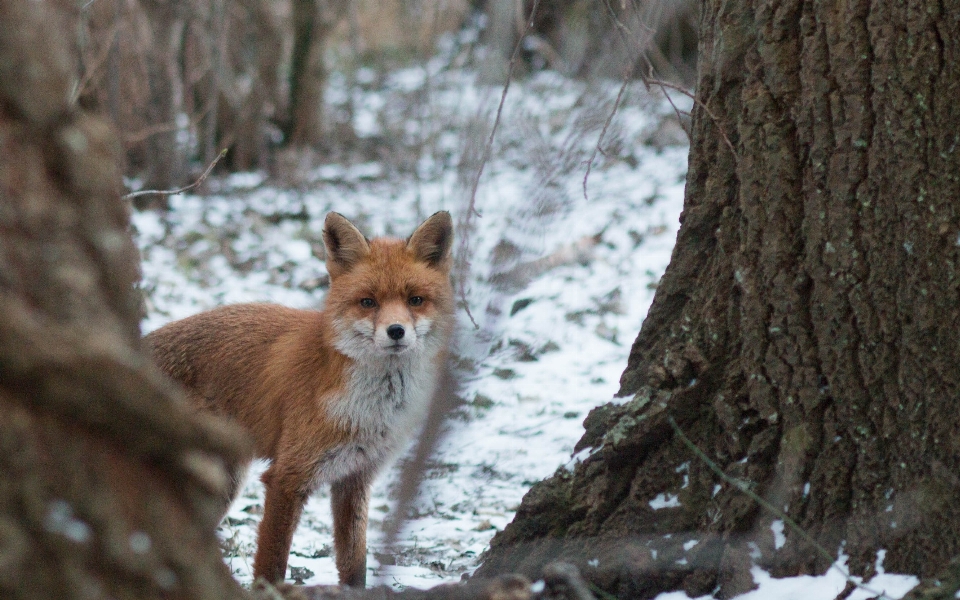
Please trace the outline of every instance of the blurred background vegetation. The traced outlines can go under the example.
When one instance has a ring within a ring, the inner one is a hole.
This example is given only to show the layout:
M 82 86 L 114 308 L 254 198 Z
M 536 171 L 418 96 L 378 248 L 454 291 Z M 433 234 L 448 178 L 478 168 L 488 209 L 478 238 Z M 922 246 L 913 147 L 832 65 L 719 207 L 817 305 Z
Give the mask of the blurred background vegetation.
M 404 157 L 417 154 L 425 136 L 411 136 L 382 127 L 369 135 L 354 120 L 355 91 L 380 86 L 386 73 L 401 67 L 439 61 L 439 68 L 473 69 L 480 84 L 504 85 L 514 51 L 513 78 L 546 69 L 577 79 L 631 79 L 653 77 L 688 87 L 695 81 L 697 10 L 693 0 L 349 0 L 58 0 L 69 4 L 74 15 L 81 76 L 73 90 L 78 103 L 108 116 L 116 125 L 127 159 L 126 173 L 141 187 L 166 190 L 192 181 L 226 147 L 230 152 L 217 169 L 235 171 L 260 170 L 283 179 L 294 169 L 330 161 L 392 160 L 398 169 L 416 162 Z M 415 89 L 401 98 L 391 96 L 393 114 L 415 114 L 429 89 Z M 143 196 L 140 203 L 163 202 L 159 197 Z M 333 81 L 339 93 L 330 93 Z

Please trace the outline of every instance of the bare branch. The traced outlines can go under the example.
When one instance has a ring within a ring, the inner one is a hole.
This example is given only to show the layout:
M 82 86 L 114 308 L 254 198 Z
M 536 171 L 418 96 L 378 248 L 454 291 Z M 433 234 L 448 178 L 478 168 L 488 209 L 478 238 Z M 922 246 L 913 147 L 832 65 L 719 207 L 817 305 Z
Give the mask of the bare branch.
M 488 138 L 478 170 L 472 186 L 467 218 L 471 215 L 480 216 L 475 209 L 476 194 L 484 168 L 490 157 L 493 143 L 500 122 L 503 109 L 521 47 L 524 39 L 533 27 L 533 22 L 540 0 L 536 0 L 532 8 L 523 33 L 520 37 L 515 47 L 509 63 L 507 78 L 503 89 L 492 129 Z
M 613 107 L 602 128 L 596 145 L 590 157 L 586 163 L 586 171 L 583 180 L 583 194 L 585 200 L 589 200 L 587 192 L 587 183 L 593 164 L 598 152 L 605 156 L 601 148 L 601 144 L 612 121 L 620 105 L 623 95 L 629 84 L 629 75 L 625 75 L 624 80 L 620 88 Z
M 148 195 L 170 196 L 179 194 L 195 188 L 199 186 L 205 181 L 216 165 L 227 153 L 228 149 L 224 148 L 195 182 L 186 186 L 173 190 L 143 190 L 126 194 L 121 199 L 130 199 L 141 196 Z
M 105 37 L 113 40 L 104 46 L 98 55 L 94 56 L 92 62 L 84 61 L 84 71 L 79 82 L 75 85 L 71 100 L 71 103 L 75 103 L 84 92 L 93 79 L 107 62 L 109 54 L 117 43 L 117 36 L 120 29 L 120 23 L 116 22 L 109 29 Z M 91 0 L 80 10 L 84 10 L 88 6 L 96 0 Z
M 736 164 L 738 164 L 738 155 L 720 120 L 706 104 L 698 99 L 694 93 L 680 86 L 648 76 L 640 76 L 646 86 L 654 85 L 659 86 L 670 103 L 679 116 L 680 112 L 666 91 L 669 88 L 679 92 L 693 100 L 695 104 L 703 109 L 717 127 L 720 135 L 729 149 Z M 652 74 L 652 65 L 650 68 Z
M 720 135 L 731 152 L 735 164 L 739 165 L 737 152 L 720 120 L 707 105 L 697 98 L 695 94 L 681 86 L 664 81 L 654 76 L 655 70 L 653 65 L 645 53 L 648 45 L 645 40 L 639 49 L 639 56 L 646 64 L 648 71 L 648 75 L 639 75 L 648 91 L 651 85 L 659 86 L 679 118 L 681 113 L 666 90 L 671 89 L 675 90 L 690 98 L 695 104 L 703 109 L 717 127 Z M 620 35 L 621 40 L 625 47 L 630 48 L 629 40 L 633 37 L 633 33 L 616 15 L 608 0 L 606 0 L 605 5 L 610 17 L 616 25 L 615 29 Z M 645 26 L 648 34 L 647 40 L 651 38 L 654 31 Z M 584 183 L 584 192 L 586 198 L 586 177 Z M 591 161 L 588 165 L 588 172 L 593 160 L 591 157 Z
M 515 47 L 509 63 L 506 81 L 502 92 L 493 126 L 484 149 L 483 155 L 471 188 L 470 197 L 466 214 L 463 221 L 463 230 L 466 231 L 473 216 L 481 216 L 476 210 L 476 195 L 484 168 L 490 157 L 493 143 L 501 118 L 503 109 L 523 40 L 533 27 L 534 19 L 540 0 L 535 0 L 530 12 L 525 29 Z M 466 235 L 461 238 L 459 252 L 461 259 L 461 272 L 458 278 L 458 290 L 463 306 L 475 329 L 479 329 L 479 325 L 471 313 L 466 295 Z

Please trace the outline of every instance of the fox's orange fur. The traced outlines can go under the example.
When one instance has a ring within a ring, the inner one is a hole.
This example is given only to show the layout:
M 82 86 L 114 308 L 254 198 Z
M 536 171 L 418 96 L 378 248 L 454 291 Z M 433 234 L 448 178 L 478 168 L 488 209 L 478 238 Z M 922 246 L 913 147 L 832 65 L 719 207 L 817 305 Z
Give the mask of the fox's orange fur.
M 262 478 L 267 492 L 254 563 L 254 575 L 275 582 L 284 579 L 292 537 L 307 497 L 322 484 L 331 484 L 336 562 L 341 582 L 355 587 L 366 584 L 366 530 L 371 480 L 423 417 L 435 386 L 453 323 L 453 296 L 449 279 L 452 224 L 449 214 L 441 211 L 424 222 L 408 240 L 367 239 L 341 215 L 329 213 L 323 230 L 331 283 L 323 312 L 300 310 L 269 304 L 246 304 L 220 307 L 164 326 L 145 337 L 160 368 L 185 388 L 190 400 L 198 408 L 227 416 L 243 425 L 253 437 L 257 456 L 272 461 Z M 238 491 L 244 472 L 233 473 L 233 490 L 224 500 L 224 513 Z

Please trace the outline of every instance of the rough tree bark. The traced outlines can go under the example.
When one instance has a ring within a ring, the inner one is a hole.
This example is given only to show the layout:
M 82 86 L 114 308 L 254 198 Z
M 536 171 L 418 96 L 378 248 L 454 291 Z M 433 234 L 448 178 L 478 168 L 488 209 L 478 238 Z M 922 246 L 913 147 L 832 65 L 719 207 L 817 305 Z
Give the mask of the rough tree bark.
M 0 597 L 12 599 L 59 598 L 220 599 L 245 597 L 223 564 L 214 530 L 219 513 L 217 496 L 227 483 L 225 466 L 239 459 L 247 447 L 235 429 L 194 416 L 139 349 L 138 255 L 130 237 L 128 210 L 120 197 L 119 147 L 109 126 L 69 105 L 74 58 L 67 48 L 68 30 L 56 3 L 0 0 L 0 421 Z
M 960 437 L 955 405 L 960 391 L 960 102 L 960 4 L 955 0 L 813 2 L 761 0 L 708 0 L 702 4 L 699 78 L 684 213 L 673 257 L 633 348 L 619 391 L 627 403 L 599 408 L 584 421 L 587 432 L 575 450 L 593 449 L 572 473 L 561 471 L 528 492 L 514 522 L 495 539 L 479 575 L 518 570 L 533 576 L 545 562 L 560 556 L 578 563 L 596 584 L 621 598 L 648 597 L 662 590 L 684 588 L 693 596 L 714 591 L 725 598 L 752 587 L 751 562 L 780 575 L 823 571 L 830 563 L 787 527 L 782 548 L 770 528 L 777 519 L 713 473 L 675 434 L 668 416 L 729 476 L 752 482 L 753 490 L 781 509 L 833 554 L 842 546 L 855 573 L 872 574 L 878 548 L 886 549 L 885 570 L 933 575 L 960 551 Z

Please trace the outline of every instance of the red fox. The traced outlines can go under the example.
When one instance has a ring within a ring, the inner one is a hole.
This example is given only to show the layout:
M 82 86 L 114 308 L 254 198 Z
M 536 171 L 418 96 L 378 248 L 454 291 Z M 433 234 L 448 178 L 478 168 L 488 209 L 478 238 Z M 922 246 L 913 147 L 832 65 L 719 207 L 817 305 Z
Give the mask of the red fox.
M 264 512 L 258 534 L 253 575 L 274 583 L 284 579 L 292 537 L 307 498 L 322 484 L 331 484 L 335 558 L 341 584 L 364 587 L 366 580 L 366 535 L 370 487 L 375 473 L 387 462 L 424 417 L 442 366 L 454 320 L 454 301 L 450 278 L 453 232 L 451 216 L 439 211 L 420 225 L 408 240 L 377 238 L 368 241 L 354 225 L 337 213 L 327 214 L 323 234 L 331 285 L 322 311 L 299 310 L 266 303 L 225 306 L 170 323 L 144 337 L 160 369 L 184 387 L 193 406 L 234 419 L 253 436 L 256 455 L 272 463 L 262 476 L 266 489 Z M 232 488 L 222 507 L 225 515 L 245 476 L 245 472 L 232 473 Z

